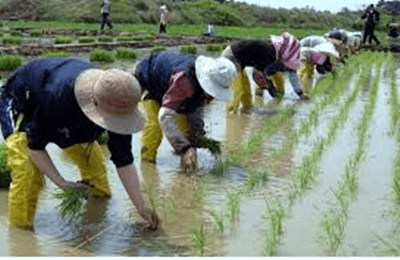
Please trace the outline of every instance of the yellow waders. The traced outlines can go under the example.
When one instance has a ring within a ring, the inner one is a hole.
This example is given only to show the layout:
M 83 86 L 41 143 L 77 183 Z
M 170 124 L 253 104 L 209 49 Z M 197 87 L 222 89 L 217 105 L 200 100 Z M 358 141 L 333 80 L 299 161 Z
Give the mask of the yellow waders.
M 283 73 L 279 72 L 277 72 L 272 76 L 272 80 L 275 86 L 277 93 L 281 93 L 282 97 L 285 91 L 284 86 L 284 80 Z
M 228 110 L 233 112 L 236 113 L 241 103 L 244 108 L 248 108 L 252 106 L 252 96 L 249 78 L 245 70 L 241 70 L 238 74 L 233 81 L 232 85 L 233 99 L 228 105 Z
M 7 163 L 10 170 L 12 180 L 9 192 L 8 207 L 8 218 L 10 225 L 28 229 L 32 228 L 39 195 L 40 192 L 43 186 L 43 175 L 31 156 L 28 148 L 26 134 L 23 132 L 16 132 L 12 133 L 6 140 L 7 154 Z
M 304 93 L 308 94 L 310 91 L 313 73 L 314 69 L 314 65 L 311 63 L 307 62 L 302 64 L 301 64 L 298 70 L 298 75 L 303 88 L 303 93 Z
M 82 179 L 90 182 L 95 187 L 92 187 L 92 191 L 95 196 L 99 196 L 103 197 L 107 196 L 111 196 L 111 191 L 108 183 L 106 171 L 105 158 L 103 151 L 100 145 L 96 142 L 89 144 L 78 144 L 65 149 L 64 150 L 65 154 L 77 165 Z
M 162 131 L 158 119 L 158 113 L 160 109 L 159 103 L 154 100 L 148 99 L 141 102 L 145 112 L 146 118 L 147 119 L 144 127 L 142 131 L 141 148 L 141 159 L 144 161 L 155 163 L 156 159 L 157 150 L 162 140 Z M 179 130 L 187 137 L 189 136 L 190 132 L 190 127 L 187 121 L 186 116 L 181 115 L 177 117 L 177 125 Z

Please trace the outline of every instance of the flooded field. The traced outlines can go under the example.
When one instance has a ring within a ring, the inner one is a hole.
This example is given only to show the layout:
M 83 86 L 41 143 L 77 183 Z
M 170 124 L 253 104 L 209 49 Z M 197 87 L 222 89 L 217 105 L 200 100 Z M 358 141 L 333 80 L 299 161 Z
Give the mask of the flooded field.
M 146 229 L 140 217 L 136 212 L 120 182 L 113 164 L 108 161 L 108 174 L 113 196 L 108 199 L 89 198 L 82 217 L 68 221 L 64 220 L 56 208 L 59 202 L 53 194 L 58 188 L 48 180 L 41 194 L 33 231 L 20 230 L 7 226 L 7 190 L 0 190 L 0 250 L 0 256 L 271 256 L 388 256 L 400 254 L 399 224 L 400 218 L 400 173 L 398 117 L 399 100 L 398 91 L 400 71 L 397 58 L 388 53 L 370 53 L 355 56 L 335 75 L 319 79 L 308 101 L 299 100 L 286 79 L 286 93 L 281 101 L 273 100 L 266 91 L 263 97 L 255 97 L 253 110 L 232 114 L 226 112 L 226 103 L 215 101 L 203 110 L 208 136 L 223 141 L 223 158 L 216 158 L 203 148 L 198 151 L 200 171 L 190 176 L 180 172 L 179 159 L 165 138 L 160 148 L 156 165 L 140 162 L 140 132 L 132 140 L 135 164 L 139 171 L 144 195 L 148 205 L 155 209 L 163 222 L 162 229 L 152 232 Z M 62 150 L 53 144 L 46 147 L 61 173 L 67 180 L 78 180 L 76 169 L 66 160 Z M 129 64 L 106 65 L 127 68 Z M 221 165 L 226 166 L 225 172 L 218 171 Z

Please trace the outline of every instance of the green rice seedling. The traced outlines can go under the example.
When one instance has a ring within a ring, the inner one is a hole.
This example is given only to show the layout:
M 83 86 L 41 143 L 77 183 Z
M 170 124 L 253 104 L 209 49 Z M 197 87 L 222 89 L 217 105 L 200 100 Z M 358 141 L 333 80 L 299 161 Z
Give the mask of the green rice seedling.
M 232 221 L 238 218 L 240 211 L 241 202 L 242 196 L 242 190 L 238 189 L 232 191 L 228 191 L 227 198 L 226 207 L 230 220 Z
M 196 54 L 197 52 L 197 47 L 192 45 L 182 45 L 184 46 L 180 46 L 180 51 L 184 53 L 191 54 Z
M 95 37 L 81 37 L 79 38 L 78 39 L 78 43 L 93 43 L 97 40 L 96 39 Z
M 54 43 L 57 44 L 69 44 L 73 42 L 73 38 L 71 37 L 58 37 L 54 38 Z
M 199 137 L 198 140 L 202 148 L 208 149 L 213 155 L 217 155 L 216 156 L 221 154 L 221 144 L 220 142 L 210 138 L 204 137 Z
M 346 216 L 342 214 L 330 213 L 325 212 L 323 215 L 322 227 L 323 233 L 323 239 L 324 243 L 327 248 L 327 255 L 335 255 L 343 239 L 345 224 L 346 226 Z
M 34 30 L 29 32 L 31 38 L 32 37 L 40 37 L 42 35 L 41 31 L 37 30 Z
M 114 39 L 112 37 L 106 36 L 100 36 L 102 37 L 98 37 L 98 42 L 113 42 Z
M 206 237 L 204 230 L 205 228 L 203 224 L 202 224 L 199 231 L 195 230 L 191 231 L 193 232 L 192 245 L 194 249 L 196 255 L 201 256 L 205 255 L 204 254 Z
M 116 51 L 116 58 L 120 60 L 133 60 L 137 58 L 137 54 L 136 53 L 133 49 L 121 47 L 118 47 Z
M 119 42 L 134 41 L 134 37 L 126 36 L 120 36 L 122 37 L 118 37 L 115 39 Z
M 101 49 L 93 49 L 90 53 L 90 61 L 93 62 L 104 62 L 109 63 L 114 62 L 115 59 L 113 53 L 109 51 Z
M 22 37 L 22 33 L 18 31 L 11 31 L 10 34 L 11 36 L 18 37 Z
M 263 167 L 256 170 L 254 169 L 249 169 L 247 172 L 247 176 L 245 181 L 245 185 L 246 189 L 248 192 L 253 191 L 255 187 L 262 185 L 267 180 L 270 173 L 269 169 L 265 167 Z
M 142 41 L 149 40 L 149 38 L 153 37 L 151 36 L 134 36 L 133 35 L 132 40 L 137 41 Z
M 152 54 L 153 54 L 166 50 L 166 47 L 164 46 L 156 46 L 152 48 L 150 52 Z
M 7 188 L 10 186 L 11 180 L 11 174 L 9 169 L 7 165 L 6 154 L 6 144 L 3 142 L 4 143 L 0 144 L 0 188 Z
M 44 57 L 68 57 L 72 56 L 72 53 L 71 53 L 64 51 L 50 51 L 43 54 Z
M 228 169 L 230 163 L 229 160 L 225 159 L 219 159 L 216 164 L 215 168 L 211 171 L 211 175 L 212 174 L 218 177 L 224 177 Z
M 211 52 L 220 52 L 224 50 L 224 46 L 222 45 L 207 45 L 206 47 L 206 51 Z
M 267 217 L 268 221 L 268 231 L 266 241 L 266 256 L 277 256 L 277 249 L 280 241 L 280 237 L 283 232 L 283 222 L 286 216 L 286 213 L 281 203 L 276 199 L 270 199 L 267 201 L 268 209 Z
M 209 179 L 208 177 L 204 176 L 205 177 L 201 177 L 201 178 L 194 186 L 193 194 L 191 198 L 188 206 L 192 208 L 197 206 L 199 201 L 203 198 L 210 180 Z
M 215 210 L 217 209 L 213 209 L 209 211 L 211 217 L 214 223 L 215 228 L 220 232 L 222 232 L 224 231 L 225 221 L 224 222 L 225 217 L 223 212 L 221 211 Z
M 81 213 L 82 207 L 85 203 L 86 199 L 86 194 L 84 190 L 79 188 L 66 188 L 68 189 L 63 189 L 54 193 L 55 198 L 61 200 L 61 202 L 58 207 L 62 216 L 66 219 L 70 219 L 78 217 Z
M 21 45 L 22 43 L 22 39 L 17 37 L 6 37 L 2 38 L 2 40 L 3 44 L 10 45 Z
M 108 133 L 109 132 L 105 131 L 98 137 L 97 142 L 101 145 L 106 145 L 108 143 L 109 137 Z
M 5 71 L 12 71 L 22 65 L 22 58 L 16 55 L 3 55 L 5 56 L 0 56 L 0 70 Z

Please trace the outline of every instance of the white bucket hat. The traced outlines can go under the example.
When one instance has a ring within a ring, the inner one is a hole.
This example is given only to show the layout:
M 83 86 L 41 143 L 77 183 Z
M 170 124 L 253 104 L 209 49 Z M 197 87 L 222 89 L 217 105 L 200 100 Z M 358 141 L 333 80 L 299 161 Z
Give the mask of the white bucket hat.
M 98 125 L 109 131 L 124 135 L 128 135 L 140 131 L 143 127 L 146 119 L 138 109 L 137 105 L 140 100 L 141 95 L 140 84 L 133 76 L 126 72 L 116 69 L 103 70 L 97 69 L 89 69 L 80 74 L 76 81 L 74 91 L 77 102 L 84 114 L 91 120 Z
M 226 58 L 222 57 L 216 59 L 203 56 L 199 56 L 196 60 L 195 65 L 196 76 L 201 86 L 206 93 L 210 95 L 214 98 L 220 100 L 228 100 L 232 95 L 229 89 L 231 83 L 237 72 L 236 68 L 233 62 Z
M 326 55 L 331 55 L 336 58 L 338 59 L 340 58 L 339 54 L 336 50 L 334 45 L 332 43 L 328 42 L 320 44 L 319 44 L 313 47 L 313 49 L 318 51 Z

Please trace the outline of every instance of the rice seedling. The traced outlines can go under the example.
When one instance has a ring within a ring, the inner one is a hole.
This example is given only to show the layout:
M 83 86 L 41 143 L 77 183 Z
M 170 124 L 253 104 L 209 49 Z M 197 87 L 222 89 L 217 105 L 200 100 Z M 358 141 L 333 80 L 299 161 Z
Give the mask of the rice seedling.
M 329 213 L 325 212 L 323 215 L 322 227 L 323 233 L 323 240 L 328 249 L 326 251 L 328 255 L 335 255 L 343 239 L 344 231 L 343 233 L 346 223 L 346 216 L 342 214 L 338 213 Z
M 150 35 L 146 36 L 133 36 L 132 39 L 134 41 L 142 41 L 149 40 L 149 38 L 153 37 Z
M 113 53 L 109 51 L 101 49 L 93 49 L 90 53 L 90 61 L 93 62 L 104 62 L 109 63 L 114 62 L 115 59 Z
M 18 37 L 22 37 L 22 33 L 18 31 L 11 31 L 10 34 L 12 36 Z
M 120 60 L 133 60 L 137 58 L 136 52 L 133 50 L 129 48 L 119 47 L 116 51 L 116 58 Z
M 66 188 L 68 189 L 63 189 L 54 193 L 54 197 L 61 200 L 61 202 L 58 206 L 58 210 L 59 209 L 62 216 L 66 219 L 70 219 L 78 217 L 81 213 L 82 207 L 85 203 L 87 197 L 85 192 L 83 189 L 77 188 Z
M 69 44 L 73 42 L 73 38 L 71 37 L 58 37 L 54 38 L 54 43 L 57 44 Z
M 229 167 L 230 161 L 226 159 L 219 159 L 216 163 L 215 169 L 211 170 L 211 174 L 215 175 L 213 176 L 221 177 L 225 176 Z
M 219 232 L 223 232 L 224 231 L 225 221 L 224 222 L 225 218 L 224 213 L 221 211 L 215 210 L 217 209 L 213 209 L 209 211 L 209 213 L 213 221 L 215 227 Z
M 153 54 L 166 50 L 166 47 L 164 46 L 156 46 L 152 48 L 150 52 L 152 54 Z
M 22 65 L 22 58 L 16 55 L 3 55 L 5 56 L 0 56 L 0 70 L 5 71 L 12 71 Z
M 242 190 L 240 189 L 235 189 L 237 190 L 229 191 L 228 192 L 227 197 L 226 208 L 229 217 L 231 221 L 232 221 L 238 218 L 240 211 L 241 202 L 242 196 Z
M 2 38 L 2 43 L 8 45 L 21 45 L 22 43 L 22 39 L 17 37 L 6 37 Z
M 221 144 L 220 142 L 210 138 L 204 137 L 199 137 L 198 140 L 202 148 L 208 149 L 212 154 L 216 156 L 221 154 Z
M 106 145 L 108 143 L 109 137 L 108 133 L 109 132 L 105 131 L 98 137 L 97 142 L 101 145 Z
M 204 230 L 205 228 L 203 224 L 202 224 L 199 231 L 195 230 L 192 231 L 193 235 L 192 241 L 192 245 L 194 249 L 196 255 L 201 256 L 205 255 L 204 254 L 205 248 L 205 242 L 206 238 Z
M 72 53 L 71 53 L 64 51 L 50 51 L 45 53 L 41 56 L 48 57 L 68 57 L 72 56 Z
M 209 179 L 208 177 L 204 176 L 205 177 L 201 177 L 199 181 L 194 185 L 194 189 L 192 194 L 193 194 L 189 203 L 189 207 L 192 207 L 190 208 L 197 206 L 199 201 L 204 197 L 206 190 L 210 180 Z
M 120 36 L 122 37 L 118 37 L 115 39 L 119 42 L 134 41 L 133 37 L 127 36 Z
M 0 188 L 7 188 L 10 186 L 11 180 L 11 174 L 8 168 L 6 158 L 6 144 L 3 142 L 4 143 L 0 144 Z
M 211 52 L 222 52 L 224 50 L 224 46 L 222 45 L 207 45 L 206 47 L 206 51 Z
M 98 42 L 113 42 L 114 39 L 112 37 L 106 36 L 100 36 L 102 37 L 98 37 Z
M 197 52 L 197 47 L 192 45 L 183 45 L 185 46 L 180 46 L 180 51 L 184 53 L 191 54 L 196 54 Z
M 41 31 L 37 30 L 34 30 L 29 32 L 31 38 L 32 37 L 40 37 L 42 35 Z
M 96 41 L 97 40 L 93 37 L 81 37 L 79 38 L 78 39 L 78 43 L 92 43 Z
M 266 248 L 265 252 L 267 256 L 276 256 L 277 254 L 278 245 L 280 241 L 280 237 L 283 232 L 283 222 L 286 216 L 286 212 L 279 200 L 274 198 L 267 200 L 268 210 L 267 216 L 268 222 L 268 231 L 266 239 Z
M 268 175 L 269 177 L 270 173 L 269 169 L 265 167 L 262 167 L 258 169 L 249 169 L 247 172 L 247 176 L 245 182 L 246 191 L 248 192 L 253 191 L 255 187 L 262 185 L 264 182 L 268 180 Z

